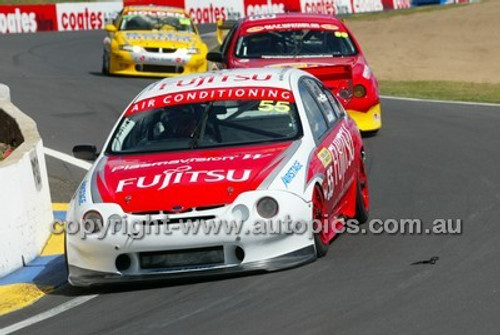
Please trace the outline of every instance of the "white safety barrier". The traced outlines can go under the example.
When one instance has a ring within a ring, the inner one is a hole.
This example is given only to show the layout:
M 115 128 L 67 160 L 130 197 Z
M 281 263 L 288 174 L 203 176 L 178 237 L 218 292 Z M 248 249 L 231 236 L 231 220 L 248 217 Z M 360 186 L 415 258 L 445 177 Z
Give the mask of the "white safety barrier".
M 45 159 L 43 153 L 43 145 L 34 121 L 23 113 L 10 102 L 9 88 L 0 84 L 0 132 L 8 133 L 10 128 L 15 127 L 14 133 L 20 132 L 24 140 L 7 159 L 0 161 L 0 277 L 4 276 L 28 263 L 40 254 L 50 234 L 50 225 L 53 220 L 53 215 Z
M 9 87 L 3 84 L 0 84 L 0 101 L 10 101 L 10 91 Z

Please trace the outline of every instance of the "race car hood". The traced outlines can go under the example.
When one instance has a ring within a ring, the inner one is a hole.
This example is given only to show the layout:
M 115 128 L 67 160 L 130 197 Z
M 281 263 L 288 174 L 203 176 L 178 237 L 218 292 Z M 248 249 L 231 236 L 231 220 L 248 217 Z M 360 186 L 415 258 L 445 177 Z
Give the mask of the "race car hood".
M 171 48 L 175 49 L 196 47 L 201 41 L 197 35 L 193 33 L 181 32 L 173 32 L 169 31 L 165 32 L 157 31 L 123 31 L 116 33 L 118 34 L 117 39 L 120 44 L 128 44 L 134 46 L 164 48 Z
M 93 191 L 100 194 L 93 195 L 93 199 L 100 198 L 104 202 L 118 203 L 126 213 L 138 213 L 155 211 L 180 212 L 195 208 L 222 205 L 232 203 L 240 193 L 257 189 L 264 180 L 282 160 L 284 151 L 289 147 L 291 142 L 277 144 L 214 150 L 195 150 L 187 152 L 182 152 L 127 156 L 104 156 L 99 162 L 92 175 Z

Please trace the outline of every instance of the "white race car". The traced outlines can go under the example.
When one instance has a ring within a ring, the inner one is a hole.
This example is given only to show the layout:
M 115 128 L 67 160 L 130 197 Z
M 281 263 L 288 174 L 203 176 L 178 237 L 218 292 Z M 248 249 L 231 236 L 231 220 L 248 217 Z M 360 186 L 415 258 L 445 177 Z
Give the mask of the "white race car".
M 346 217 L 366 222 L 369 206 L 368 184 L 364 166 L 364 149 L 359 130 L 332 93 L 316 78 L 300 69 L 254 69 L 225 70 L 162 80 L 151 85 L 138 95 L 125 111 L 111 133 L 102 152 L 98 154 L 95 146 L 86 145 L 74 147 L 74 155 L 79 158 L 96 160 L 69 205 L 66 235 L 66 252 L 70 284 L 84 286 L 122 281 L 199 276 L 245 271 L 269 271 L 300 265 L 325 255 L 329 244 Z

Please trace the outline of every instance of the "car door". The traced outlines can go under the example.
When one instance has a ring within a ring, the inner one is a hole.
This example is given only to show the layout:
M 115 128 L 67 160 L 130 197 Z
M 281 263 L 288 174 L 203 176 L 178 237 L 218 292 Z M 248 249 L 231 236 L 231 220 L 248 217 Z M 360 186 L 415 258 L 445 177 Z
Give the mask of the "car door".
M 355 147 L 354 140 L 349 128 L 348 121 L 342 109 L 338 107 L 336 100 L 331 94 L 320 82 L 310 77 L 304 77 L 299 84 L 299 90 L 302 98 L 317 147 L 315 154 L 319 159 L 321 163 L 319 168 L 325 176 L 322 187 L 323 191 L 324 199 L 330 214 L 338 214 L 341 210 L 343 203 L 343 199 L 352 183 L 355 175 L 355 166 L 354 162 L 355 152 Z

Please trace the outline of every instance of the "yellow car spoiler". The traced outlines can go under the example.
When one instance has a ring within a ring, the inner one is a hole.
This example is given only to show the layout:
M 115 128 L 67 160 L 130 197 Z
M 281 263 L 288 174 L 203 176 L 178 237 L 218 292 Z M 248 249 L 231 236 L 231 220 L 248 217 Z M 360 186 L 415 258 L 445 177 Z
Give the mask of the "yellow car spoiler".
M 217 22 L 217 39 L 219 44 L 222 44 L 225 38 L 229 31 L 237 22 L 236 20 L 230 20 L 224 21 L 220 20 L 218 21 Z

